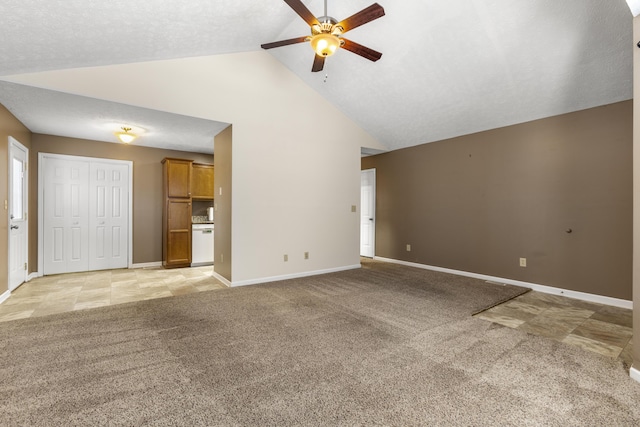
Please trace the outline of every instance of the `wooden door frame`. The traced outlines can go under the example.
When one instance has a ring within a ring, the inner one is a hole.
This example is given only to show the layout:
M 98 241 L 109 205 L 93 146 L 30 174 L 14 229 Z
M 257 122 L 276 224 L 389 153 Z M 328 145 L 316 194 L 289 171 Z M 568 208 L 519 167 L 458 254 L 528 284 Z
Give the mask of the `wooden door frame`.
M 44 160 L 48 158 L 75 161 L 81 161 L 107 163 L 118 164 L 127 166 L 129 178 L 128 187 L 129 192 L 128 199 L 128 214 L 127 263 L 129 269 L 133 267 L 133 161 L 68 155 L 40 152 L 38 155 L 38 271 L 37 276 L 43 276 L 44 272 L 44 238 L 43 234 L 44 228 L 44 183 L 43 179 L 44 165 Z

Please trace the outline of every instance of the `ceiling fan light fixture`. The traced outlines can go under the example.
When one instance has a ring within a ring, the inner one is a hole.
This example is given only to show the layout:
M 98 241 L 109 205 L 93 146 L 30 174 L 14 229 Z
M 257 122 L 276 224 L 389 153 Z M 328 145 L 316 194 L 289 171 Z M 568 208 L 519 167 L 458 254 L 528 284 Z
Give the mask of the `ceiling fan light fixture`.
M 138 136 L 130 132 L 132 128 L 130 127 L 123 126 L 122 128 L 121 126 L 122 131 L 115 132 L 115 134 L 121 142 L 127 144 L 131 143 Z
M 311 45 L 314 50 L 318 56 L 326 57 L 334 54 L 337 49 L 341 44 L 339 37 L 330 33 L 321 33 L 314 35 L 311 39 Z

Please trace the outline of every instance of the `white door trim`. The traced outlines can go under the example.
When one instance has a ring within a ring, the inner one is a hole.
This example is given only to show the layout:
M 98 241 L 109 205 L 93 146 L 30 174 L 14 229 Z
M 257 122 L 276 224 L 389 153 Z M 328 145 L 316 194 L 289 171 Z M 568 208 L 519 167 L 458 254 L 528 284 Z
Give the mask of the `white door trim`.
M 24 181 L 24 185 L 25 191 L 23 195 L 24 199 L 24 207 L 26 216 L 25 221 L 26 226 L 25 233 L 25 261 L 28 265 L 29 255 L 29 217 L 28 213 L 29 201 L 29 184 L 28 180 L 29 170 L 29 149 L 12 136 L 8 136 L 8 162 L 12 162 L 11 155 L 12 145 L 25 152 L 26 156 L 25 162 Z M 7 258 L 7 265 L 10 266 L 11 248 L 11 239 L 8 235 L 7 249 L 8 247 Z M 11 269 L 8 268 L 8 282 L 9 291 L 15 290 L 19 285 L 13 288 L 11 286 Z M 11 215 L 7 215 L 7 229 L 10 234 L 11 219 Z M 7 174 L 11 172 L 12 168 L 8 163 L 7 166 Z M 25 271 L 25 278 L 24 282 L 28 281 L 29 276 L 27 271 Z M 10 199 L 13 190 L 9 189 L 9 197 Z M 9 181 L 12 180 L 8 177 Z
M 44 212 L 43 199 L 44 201 L 43 163 L 46 158 L 76 161 L 83 161 L 107 163 L 126 165 L 128 169 L 129 178 L 128 223 L 128 240 L 127 244 L 128 258 L 128 269 L 133 267 L 133 206 L 133 162 L 131 161 L 89 157 L 46 153 L 39 152 L 38 155 L 38 276 L 42 276 L 44 271 L 44 238 L 43 234 L 44 226 Z
M 361 195 L 362 193 L 362 176 L 366 173 L 370 173 L 372 178 L 372 197 L 371 220 L 372 224 L 371 231 L 371 242 L 372 252 L 371 257 L 375 257 L 375 241 L 376 235 L 375 231 L 376 225 L 376 169 L 374 168 L 369 169 L 361 170 Z M 364 208 L 361 204 L 360 209 L 360 220 L 359 224 L 360 228 L 360 240 L 361 238 L 360 247 L 360 256 L 369 256 L 362 254 L 362 217 L 364 210 Z

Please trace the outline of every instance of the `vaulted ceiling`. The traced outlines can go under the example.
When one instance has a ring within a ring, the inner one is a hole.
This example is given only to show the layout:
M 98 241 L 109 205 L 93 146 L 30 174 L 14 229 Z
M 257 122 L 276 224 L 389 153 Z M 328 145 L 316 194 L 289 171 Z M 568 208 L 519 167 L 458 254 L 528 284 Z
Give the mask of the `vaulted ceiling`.
M 314 55 L 306 42 L 267 51 L 386 147 L 392 150 L 621 101 L 632 98 L 632 16 L 624 0 L 534 0 L 517 2 L 510 0 L 475 0 L 393 1 L 379 0 L 387 15 L 350 32 L 348 38 L 384 54 L 375 64 L 343 49 L 327 59 L 322 73 L 310 73 Z M 281 0 L 192 0 L 185 2 L 162 0 L 113 1 L 61 0 L 5 0 L 0 3 L 0 101 L 33 132 L 114 142 L 112 124 L 127 122 L 153 130 L 141 144 L 210 153 L 212 137 L 229 124 L 173 114 L 10 83 L 13 75 L 45 71 L 261 50 L 263 43 L 307 35 L 310 30 L 303 20 Z M 372 0 L 328 0 L 328 15 L 341 20 L 370 5 Z M 317 17 L 323 15 L 324 1 L 302 0 Z

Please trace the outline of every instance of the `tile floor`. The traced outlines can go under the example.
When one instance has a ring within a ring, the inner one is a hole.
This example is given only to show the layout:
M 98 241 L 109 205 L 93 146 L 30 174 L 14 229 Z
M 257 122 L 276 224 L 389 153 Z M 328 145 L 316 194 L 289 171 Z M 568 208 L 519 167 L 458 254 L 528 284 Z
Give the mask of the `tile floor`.
M 554 295 L 532 291 L 476 315 L 476 317 L 506 326 L 580 347 L 586 350 L 622 360 L 628 368 L 632 362 L 632 310 L 620 308 Z
M 152 268 L 148 269 L 125 269 L 55 275 L 36 278 L 22 285 L 4 302 L 0 306 L 0 322 L 30 317 L 42 316 L 69 311 L 86 309 L 148 299 L 168 297 L 196 292 L 225 288 L 226 286 L 212 276 L 213 266 L 199 267 L 175 269 Z

